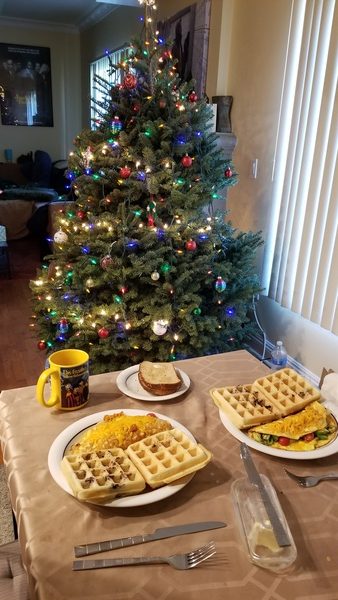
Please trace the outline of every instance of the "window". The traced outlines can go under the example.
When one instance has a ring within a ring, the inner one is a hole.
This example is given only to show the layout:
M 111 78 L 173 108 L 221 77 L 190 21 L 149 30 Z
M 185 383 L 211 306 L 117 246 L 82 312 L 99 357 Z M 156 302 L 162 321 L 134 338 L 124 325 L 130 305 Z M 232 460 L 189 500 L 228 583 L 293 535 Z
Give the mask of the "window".
M 114 85 L 121 83 L 122 75 L 122 69 L 113 70 L 111 66 L 120 64 L 127 58 L 129 51 L 129 47 L 125 46 L 112 52 L 106 52 L 105 56 L 98 59 L 90 64 L 90 86 L 91 108 L 91 117 L 92 127 L 95 128 L 95 121 L 98 117 L 98 113 L 101 109 L 105 113 L 106 94 L 107 92 L 105 84 Z
M 335 0 L 293 0 L 275 156 L 275 166 L 273 182 L 273 211 L 266 248 L 263 284 L 270 297 L 283 306 L 338 335 L 338 241 L 337 237 L 338 217 L 338 179 L 337 174 L 338 124 L 337 81 L 338 67 L 338 7 Z

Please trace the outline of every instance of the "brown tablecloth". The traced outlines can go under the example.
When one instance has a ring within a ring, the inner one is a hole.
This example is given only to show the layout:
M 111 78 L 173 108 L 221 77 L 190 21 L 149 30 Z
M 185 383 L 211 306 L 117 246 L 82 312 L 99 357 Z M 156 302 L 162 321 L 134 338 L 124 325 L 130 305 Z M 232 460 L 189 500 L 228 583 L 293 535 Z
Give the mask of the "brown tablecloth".
M 218 411 L 209 395 L 210 387 L 251 382 L 269 370 L 245 350 L 183 361 L 176 364 L 191 377 L 191 387 L 184 396 L 168 401 L 145 402 L 123 396 L 115 384 L 117 373 L 92 376 L 90 383 L 91 398 L 87 406 L 75 412 L 59 412 L 41 407 L 35 399 L 35 386 L 2 392 L 0 399 L 1 439 L 13 506 L 17 517 L 23 560 L 29 574 L 32 600 L 156 600 L 195 600 L 197 596 L 214 600 L 243 600 L 338 600 L 338 527 L 338 482 L 324 482 L 312 489 L 302 489 L 286 477 L 283 470 L 284 465 L 297 472 L 326 471 L 336 464 L 336 457 L 304 462 L 280 459 L 252 451 L 258 470 L 270 478 L 276 490 L 297 546 L 298 557 L 290 574 L 279 575 L 250 564 L 236 521 L 230 493 L 232 481 L 245 475 L 239 454 L 239 442 L 222 426 Z M 74 421 L 94 412 L 117 409 L 136 408 L 159 412 L 175 419 L 187 427 L 200 442 L 213 452 L 213 461 L 202 470 L 177 494 L 153 504 L 131 508 L 107 508 L 80 503 L 61 489 L 53 480 L 48 470 L 47 459 L 49 448 L 60 432 Z M 105 557 L 171 554 L 177 551 L 188 551 L 212 539 L 216 542 L 217 555 L 209 561 L 190 571 L 177 571 L 167 565 L 140 566 L 78 572 L 72 572 L 73 545 L 151 532 L 158 527 L 210 519 L 223 520 L 228 524 L 226 528 L 153 542 L 96 556 Z

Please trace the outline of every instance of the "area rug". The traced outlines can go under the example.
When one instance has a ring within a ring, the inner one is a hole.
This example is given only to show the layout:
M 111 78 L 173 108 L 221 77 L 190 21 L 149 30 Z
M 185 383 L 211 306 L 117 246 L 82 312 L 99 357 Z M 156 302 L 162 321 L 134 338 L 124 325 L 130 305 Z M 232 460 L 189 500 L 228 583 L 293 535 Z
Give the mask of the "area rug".
M 15 539 L 13 525 L 11 505 L 7 484 L 4 466 L 0 464 L 0 545 L 5 544 L 11 542 Z

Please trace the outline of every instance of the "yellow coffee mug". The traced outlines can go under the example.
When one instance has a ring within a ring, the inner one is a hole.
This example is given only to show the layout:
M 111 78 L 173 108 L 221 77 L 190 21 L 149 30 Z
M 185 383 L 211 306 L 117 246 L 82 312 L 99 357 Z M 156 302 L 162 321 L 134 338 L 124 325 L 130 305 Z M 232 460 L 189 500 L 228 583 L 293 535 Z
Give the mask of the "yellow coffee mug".
M 48 359 L 50 366 L 42 372 L 38 379 L 36 391 L 37 400 L 45 407 L 55 407 L 61 410 L 76 410 L 87 404 L 89 397 L 89 356 L 85 351 L 74 349 L 64 349 L 56 352 L 50 355 Z M 50 396 L 46 401 L 44 395 L 44 389 L 48 378 L 50 378 L 51 388 Z

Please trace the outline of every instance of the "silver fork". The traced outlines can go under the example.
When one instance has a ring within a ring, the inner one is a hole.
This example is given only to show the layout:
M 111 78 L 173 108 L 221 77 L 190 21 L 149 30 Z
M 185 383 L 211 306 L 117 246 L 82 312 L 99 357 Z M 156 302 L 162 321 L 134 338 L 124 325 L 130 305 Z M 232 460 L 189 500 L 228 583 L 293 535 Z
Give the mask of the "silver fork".
M 117 558 L 109 559 L 111 558 L 88 560 L 77 560 L 73 562 L 73 570 L 81 570 L 105 568 L 110 567 L 136 565 L 146 564 L 167 563 L 177 569 L 182 570 L 190 569 L 195 567 L 212 556 L 216 553 L 215 543 L 211 540 L 208 544 L 190 552 L 183 554 L 177 554 L 166 557 L 149 557 Z
M 318 476 L 299 476 L 291 472 L 286 469 L 284 469 L 287 475 L 292 479 L 297 482 L 298 485 L 302 487 L 313 487 L 317 485 L 320 481 L 327 480 L 331 480 L 338 479 L 338 473 L 328 473 L 324 475 Z

